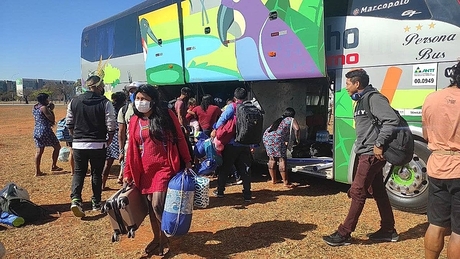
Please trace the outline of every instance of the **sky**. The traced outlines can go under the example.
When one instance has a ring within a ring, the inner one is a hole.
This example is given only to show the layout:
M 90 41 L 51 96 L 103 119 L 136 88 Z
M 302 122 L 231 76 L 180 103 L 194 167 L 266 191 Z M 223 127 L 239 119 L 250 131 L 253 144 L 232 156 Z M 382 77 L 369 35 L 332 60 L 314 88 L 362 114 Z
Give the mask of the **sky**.
M 81 77 L 80 54 L 81 35 L 84 28 L 117 14 L 144 1 L 144 0 L 35 0 L 0 0 L 0 80 L 15 80 L 19 78 L 37 78 L 53 80 L 68 80 L 75 81 Z

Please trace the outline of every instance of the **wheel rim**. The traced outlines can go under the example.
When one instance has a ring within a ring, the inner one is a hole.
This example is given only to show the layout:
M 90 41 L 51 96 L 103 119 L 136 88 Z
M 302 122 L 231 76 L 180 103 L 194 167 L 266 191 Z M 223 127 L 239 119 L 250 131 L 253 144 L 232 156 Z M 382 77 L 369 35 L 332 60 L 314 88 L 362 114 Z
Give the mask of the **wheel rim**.
M 415 158 L 409 163 L 403 166 L 394 166 L 387 184 L 386 185 L 386 189 L 391 193 L 395 195 L 400 197 L 411 198 L 421 195 L 428 187 L 428 183 L 426 171 L 426 166 L 425 162 L 417 157 L 413 157 Z M 384 177 L 387 176 L 391 168 L 391 164 L 387 163 L 384 168 Z

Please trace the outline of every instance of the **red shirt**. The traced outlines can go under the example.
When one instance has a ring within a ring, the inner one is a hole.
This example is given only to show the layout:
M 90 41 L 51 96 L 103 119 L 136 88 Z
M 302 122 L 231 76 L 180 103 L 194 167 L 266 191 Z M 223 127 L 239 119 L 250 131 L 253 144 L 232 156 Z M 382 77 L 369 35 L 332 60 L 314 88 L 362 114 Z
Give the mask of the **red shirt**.
M 217 106 L 213 105 L 209 105 L 206 111 L 205 111 L 200 107 L 202 106 L 196 106 L 192 111 L 197 115 L 199 124 L 202 130 L 208 130 L 212 129 L 213 125 L 217 121 L 220 116 L 222 112 L 220 108 Z
M 173 112 L 168 111 L 175 125 L 177 134 L 177 144 L 174 145 L 171 141 L 164 143 L 156 139 L 152 139 L 149 134 L 149 121 L 134 115 L 131 118 L 129 125 L 129 141 L 125 164 L 124 177 L 133 179 L 135 184 L 143 194 L 149 194 L 155 192 L 166 192 L 169 181 L 172 177 L 180 171 L 180 159 L 182 158 L 183 162 L 190 162 L 191 158 L 185 138 L 178 121 Z

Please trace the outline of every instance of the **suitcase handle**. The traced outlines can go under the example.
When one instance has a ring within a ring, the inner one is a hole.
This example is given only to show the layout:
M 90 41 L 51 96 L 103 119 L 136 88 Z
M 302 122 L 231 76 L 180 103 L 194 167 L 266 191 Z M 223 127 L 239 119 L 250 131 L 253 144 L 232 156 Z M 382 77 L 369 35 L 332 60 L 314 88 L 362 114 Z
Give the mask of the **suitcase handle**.
M 129 191 L 129 189 L 133 184 L 134 186 L 134 181 L 132 181 L 128 183 L 124 182 L 123 185 L 122 189 L 122 193 L 125 193 L 128 189 Z

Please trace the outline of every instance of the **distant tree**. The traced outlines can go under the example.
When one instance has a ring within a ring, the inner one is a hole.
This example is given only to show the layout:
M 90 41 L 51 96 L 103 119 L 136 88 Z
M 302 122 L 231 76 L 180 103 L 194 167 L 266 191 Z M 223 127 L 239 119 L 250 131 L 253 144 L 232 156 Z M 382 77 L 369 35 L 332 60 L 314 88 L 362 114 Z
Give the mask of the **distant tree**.
M 22 97 L 22 98 L 25 102 L 27 105 L 29 102 L 29 98 L 30 100 L 29 96 L 35 91 L 33 89 L 25 88 L 27 89 L 17 90 L 17 95 L 18 97 Z

